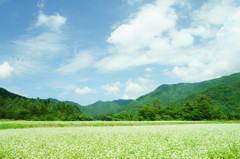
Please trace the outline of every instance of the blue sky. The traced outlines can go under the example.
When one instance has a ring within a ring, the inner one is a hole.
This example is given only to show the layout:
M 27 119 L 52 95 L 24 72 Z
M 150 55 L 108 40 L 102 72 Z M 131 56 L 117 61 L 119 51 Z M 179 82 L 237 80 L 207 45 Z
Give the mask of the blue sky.
M 236 0 L 204 0 L 200 1 L 190 0 L 83 0 L 0 0 L 0 86 L 16 93 L 32 98 L 56 98 L 60 100 L 69 100 L 85 105 L 101 100 L 105 101 L 117 99 L 133 99 L 150 92 L 162 84 L 169 84 L 183 82 L 195 82 L 214 78 L 240 71 L 240 47 L 239 43 L 240 35 L 240 2 Z

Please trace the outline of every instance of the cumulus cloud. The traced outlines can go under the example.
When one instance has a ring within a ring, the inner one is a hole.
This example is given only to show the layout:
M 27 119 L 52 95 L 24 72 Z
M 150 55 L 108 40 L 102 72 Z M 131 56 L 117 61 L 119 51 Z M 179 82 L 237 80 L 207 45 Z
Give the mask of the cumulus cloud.
M 176 18 L 177 18 L 176 14 L 172 8 L 169 7 L 175 2 L 172 0 L 168 1 L 157 1 L 153 4 L 148 4 L 143 6 L 137 14 L 136 18 L 130 18 L 128 23 L 123 24 L 113 31 L 108 39 L 108 42 L 113 45 L 111 49 L 121 54 L 129 54 L 149 48 L 149 46 L 152 42 L 156 36 L 160 38 L 161 33 L 166 31 L 174 27 L 176 23 Z
M 75 93 L 81 95 L 92 93 L 93 93 L 96 91 L 86 86 L 85 87 L 81 89 L 82 88 L 79 88 L 75 89 Z
M 52 30 L 52 31 L 56 31 L 56 32 L 60 31 L 61 27 L 66 23 L 67 19 L 67 18 L 58 14 L 58 13 L 54 15 L 45 15 L 44 13 L 40 12 L 40 14 L 38 16 L 36 24 L 36 27 L 44 26 Z
M 115 82 L 117 83 L 107 84 L 102 86 L 102 89 L 104 89 L 106 93 L 106 94 L 110 95 L 115 94 L 119 92 L 120 92 L 120 86 L 121 86 L 120 82 Z
M 11 66 L 10 66 L 8 62 L 4 62 L 3 64 L 0 64 L 0 80 L 7 81 L 11 80 L 13 78 L 12 73 L 14 70 L 15 69 Z
M 186 81 L 196 81 L 208 79 L 240 71 L 240 63 L 235 59 L 239 59 L 240 46 L 237 41 L 240 37 L 240 4 L 233 0 L 226 1 L 224 0 L 211 0 L 204 2 L 202 6 L 196 10 L 193 11 L 189 3 L 182 3 L 178 0 L 157 0 L 153 3 L 143 5 L 136 13 L 131 15 L 123 24 L 114 29 L 106 41 L 110 44 L 109 49 L 109 55 L 97 63 L 99 70 L 107 72 L 123 70 L 134 67 L 151 64 L 155 64 L 169 67 L 167 74 L 172 76 L 181 78 Z M 179 7 L 188 6 L 184 13 L 188 18 L 187 24 L 183 25 L 181 23 L 183 13 L 175 6 Z M 128 87 L 133 87 L 138 88 L 137 84 L 132 84 Z
M 222 25 L 226 21 L 229 16 L 229 14 L 232 14 L 236 8 L 235 7 L 234 0 L 230 0 L 226 1 L 222 0 L 209 0 L 208 2 L 204 3 L 200 10 L 194 11 L 192 16 L 195 24 L 204 24 L 206 25 L 211 24 L 215 26 L 218 25 Z
M 171 32 L 171 36 L 172 40 L 171 42 L 171 46 L 175 47 L 179 47 L 190 46 L 193 44 L 194 40 L 193 36 L 187 31 L 183 30 L 179 31 L 175 31 Z
M 156 88 L 156 84 L 155 86 L 154 81 L 148 78 L 139 77 L 135 79 L 129 79 L 125 82 L 117 82 L 103 85 L 101 89 L 105 90 L 105 94 L 110 95 L 123 94 L 122 98 L 120 99 L 136 99 L 136 97 L 138 97 L 144 94 L 148 93 L 152 91 Z
M 168 1 L 157 1 L 153 4 L 146 4 L 137 12 L 135 17 L 130 17 L 127 23 L 121 25 L 113 31 L 107 41 L 108 41 L 110 45 L 109 51 L 111 55 L 101 60 L 98 64 L 99 69 L 103 71 L 113 71 L 126 69 L 130 67 L 134 67 L 153 63 L 157 62 L 156 58 L 153 58 L 154 54 L 157 54 L 157 56 L 161 53 L 160 51 L 164 52 L 170 47 L 169 40 L 162 36 L 161 34 L 175 27 L 177 17 L 175 12 L 170 6 L 174 4 L 174 0 Z M 157 50 L 157 52 L 153 50 Z
M 127 95 L 137 97 L 144 94 L 148 93 L 154 90 L 156 87 L 153 80 L 147 78 L 137 77 L 139 78 L 132 80 L 134 79 L 129 79 L 126 83 L 125 81 L 124 87 L 125 85 L 124 93 Z
M 238 32 L 236 28 L 240 28 L 240 24 L 239 20 L 240 16 L 239 6 L 234 1 L 230 0 L 231 1 L 213 0 L 215 1 L 210 1 L 204 4 L 199 10 L 194 12 L 192 16 L 193 20 L 192 27 L 188 29 L 193 32 L 197 23 L 197 29 L 201 31 L 197 35 L 195 31 L 191 34 L 199 37 L 208 42 L 195 47 L 195 51 L 190 49 L 187 51 L 191 53 L 187 62 L 185 66 L 174 66 L 173 70 L 171 71 L 172 75 L 182 78 L 186 81 L 199 81 L 209 79 L 223 75 L 232 73 L 240 71 L 240 65 L 237 59 L 240 59 L 240 46 L 236 43 L 240 37 L 240 33 Z
M 141 85 L 137 83 L 132 81 L 133 80 L 130 80 L 126 82 L 126 84 L 125 91 L 129 93 L 135 93 L 142 92 L 144 89 Z

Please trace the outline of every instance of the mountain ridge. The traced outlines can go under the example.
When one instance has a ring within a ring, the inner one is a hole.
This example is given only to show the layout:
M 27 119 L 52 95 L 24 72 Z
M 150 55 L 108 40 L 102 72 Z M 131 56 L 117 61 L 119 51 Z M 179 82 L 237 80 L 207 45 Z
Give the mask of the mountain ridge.
M 101 115 L 104 114 L 108 115 L 113 113 L 118 112 L 116 111 L 120 109 L 118 108 L 120 108 L 124 105 L 128 104 L 130 102 L 134 100 L 128 100 L 118 99 L 120 100 L 106 101 L 107 102 L 102 101 L 98 101 L 90 105 L 84 107 L 84 109 L 82 109 L 83 113 L 87 113 L 85 114 L 92 116 L 97 119 L 100 119 Z
M 126 111 L 134 115 L 136 111 L 147 103 L 151 103 L 152 99 L 157 99 L 161 101 L 163 106 L 171 105 L 172 104 L 176 101 L 186 97 L 192 94 L 193 93 L 200 92 L 206 89 L 211 86 L 218 84 L 223 84 L 232 83 L 237 81 L 240 80 L 240 73 L 235 73 L 233 74 L 213 79 L 200 82 L 192 83 L 186 83 L 168 84 L 164 84 L 160 86 L 153 91 L 136 99 L 136 100 L 122 107 L 118 112 L 122 111 Z
M 26 99 L 26 97 L 19 95 L 15 93 L 13 93 L 9 91 L 4 88 L 0 87 L 0 94 L 3 98 L 7 98 L 8 97 L 12 99 L 16 98 L 19 97 L 17 98 L 22 98 Z
M 161 101 L 161 106 L 167 106 L 171 105 L 176 106 L 183 105 L 186 101 L 191 99 L 200 94 L 208 96 L 212 96 L 208 92 L 214 94 L 213 89 L 221 90 L 221 88 L 231 91 L 232 90 L 238 93 L 238 89 L 234 89 L 234 86 L 227 86 L 232 84 L 237 83 L 235 87 L 240 88 L 240 83 L 238 86 L 238 81 L 240 81 L 240 73 L 235 73 L 230 75 L 224 76 L 217 78 L 200 82 L 192 83 L 165 84 L 161 85 L 153 91 L 140 97 L 135 100 L 124 100 L 122 99 L 110 101 L 98 101 L 92 104 L 85 106 L 79 104 L 71 101 L 61 101 L 57 99 L 52 98 L 44 99 L 53 102 L 63 102 L 72 104 L 78 106 L 82 112 L 88 115 L 92 116 L 97 119 L 101 119 L 100 118 L 103 113 L 107 115 L 120 112 L 125 111 L 129 113 L 134 114 L 140 109 L 145 106 L 146 103 L 151 103 L 152 99 L 157 99 Z M 13 99 L 17 97 L 26 99 L 28 98 L 10 92 L 3 88 L 0 88 L 0 95 L 4 98 L 9 97 Z M 240 108 L 238 109 L 240 101 L 236 99 L 238 96 L 234 96 L 234 101 L 238 103 L 232 103 L 236 108 L 233 109 L 238 112 Z M 223 110 L 224 112 L 229 108 L 225 108 L 226 110 Z M 232 94 L 227 94 L 230 96 Z M 212 99 L 215 100 L 215 97 Z

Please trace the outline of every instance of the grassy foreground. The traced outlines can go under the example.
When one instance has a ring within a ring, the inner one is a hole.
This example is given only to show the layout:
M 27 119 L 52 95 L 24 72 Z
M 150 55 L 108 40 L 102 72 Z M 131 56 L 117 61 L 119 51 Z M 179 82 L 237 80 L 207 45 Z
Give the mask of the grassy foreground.
M 0 129 L 7 129 L 26 128 L 45 127 L 96 127 L 115 126 L 132 126 L 161 125 L 165 125 L 194 124 L 240 124 L 240 121 L 226 121 L 222 120 L 216 121 L 30 121 L 10 120 L 0 120 Z
M 227 158 L 236 159 L 240 158 L 240 124 L 187 124 L 183 125 L 166 125 L 144 126 L 130 126 L 108 127 L 94 127 L 42 128 L 20 129 L 16 129 L 0 130 L 0 158 L 54 158 L 58 159 L 69 158 L 112 158 L 181 158 Z

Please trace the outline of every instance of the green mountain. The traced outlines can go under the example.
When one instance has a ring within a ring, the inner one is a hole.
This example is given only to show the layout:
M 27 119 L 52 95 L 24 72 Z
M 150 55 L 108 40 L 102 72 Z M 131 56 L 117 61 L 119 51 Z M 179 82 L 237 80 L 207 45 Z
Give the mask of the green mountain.
M 83 113 L 92 116 L 96 119 L 100 119 L 102 113 L 107 115 L 124 111 L 134 114 L 140 109 L 145 106 L 146 103 L 151 103 L 152 99 L 157 99 L 161 101 L 161 106 L 167 106 L 171 105 L 176 106 L 183 106 L 186 102 L 191 100 L 199 96 L 206 96 L 213 100 L 213 107 L 218 109 L 226 113 L 240 113 L 240 90 L 239 92 L 240 84 L 240 73 L 236 73 L 228 76 L 224 76 L 220 78 L 194 83 L 165 84 L 160 86 L 152 92 L 143 96 L 142 96 L 135 100 L 117 100 L 104 102 L 100 101 L 87 106 L 82 106 L 76 103 L 69 101 L 64 101 L 64 103 L 69 104 L 77 105 Z M 24 97 L 10 92 L 0 87 L 0 95 L 4 98 L 8 97 L 14 100 L 16 97 L 28 99 Z M 48 99 L 50 102 L 57 103 L 62 102 L 56 99 L 50 98 Z
M 63 102 L 67 104 L 70 104 L 78 106 L 82 111 L 85 107 L 86 106 L 83 106 L 77 103 L 70 101 L 61 101 L 57 99 L 53 98 L 49 98 L 45 100 L 49 100 L 49 101 L 54 103 Z
M 2 98 L 7 98 L 8 97 L 12 99 L 14 99 L 18 97 L 21 98 L 25 98 L 26 100 L 26 97 L 21 96 L 17 94 L 12 93 L 3 88 L 0 88 L 0 96 L 4 97 Z
M 92 116 L 96 119 L 100 119 L 101 115 L 104 114 L 108 115 L 114 113 L 122 107 L 122 106 L 127 104 L 131 102 L 133 100 L 115 100 L 113 101 L 106 101 L 108 102 L 99 101 L 90 105 L 87 106 L 82 109 L 82 112 L 90 116 Z
M 216 108 L 225 113 L 240 113 L 240 79 L 239 81 L 227 84 L 220 84 L 212 86 L 201 92 L 195 93 L 185 98 L 181 99 L 177 101 L 172 105 L 176 106 L 182 106 L 189 101 L 198 97 L 203 96 L 209 97 L 213 103 L 213 108 Z
M 209 87 L 212 86 L 220 84 L 227 84 L 239 81 L 240 79 L 240 73 L 236 73 L 228 76 L 224 76 L 220 78 L 205 81 L 196 83 L 189 83 L 169 84 L 165 84 L 160 86 L 152 92 L 150 93 L 140 97 L 134 101 L 122 107 L 117 112 L 126 111 L 133 114 L 134 114 L 147 103 L 151 103 L 152 98 L 153 99 L 158 99 L 162 102 L 161 105 L 164 106 L 171 105 L 177 101 L 183 98 L 185 98 L 194 93 L 200 92 L 203 91 Z

